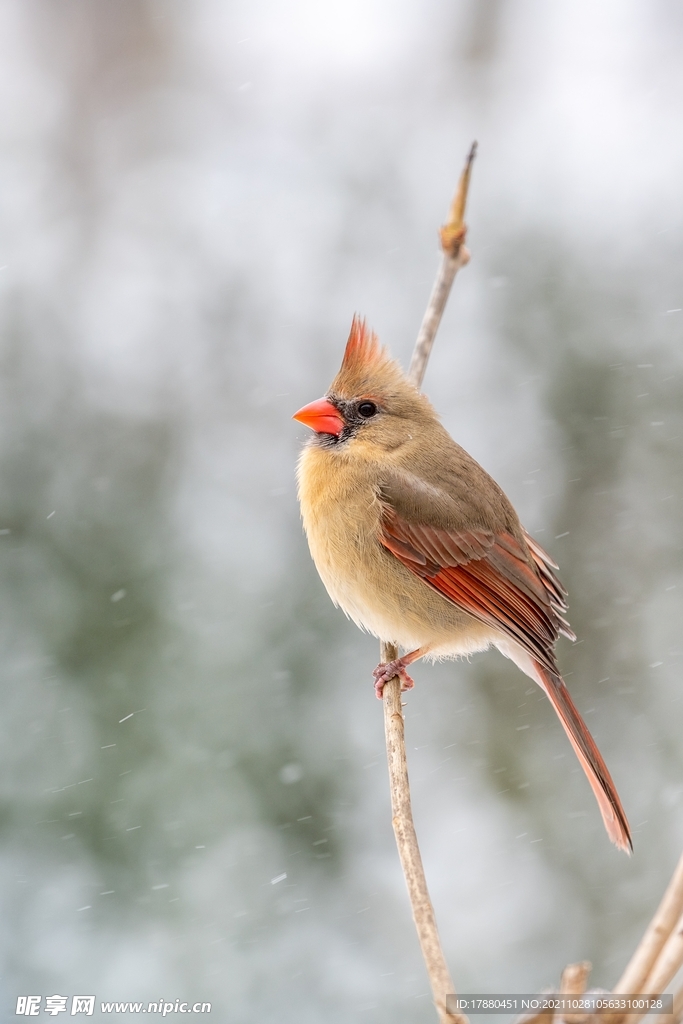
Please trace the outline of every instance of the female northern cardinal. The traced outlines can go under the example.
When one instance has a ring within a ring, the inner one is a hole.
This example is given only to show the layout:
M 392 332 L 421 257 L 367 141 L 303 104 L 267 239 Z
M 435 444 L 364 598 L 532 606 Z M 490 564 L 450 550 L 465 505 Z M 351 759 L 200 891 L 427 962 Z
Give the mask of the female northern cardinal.
M 379 665 L 374 672 L 376 694 L 381 698 L 385 682 L 399 674 L 404 690 L 414 685 L 405 668 L 418 658 L 467 655 L 494 645 L 545 691 L 558 715 L 596 797 L 609 838 L 624 851 L 632 849 L 629 826 L 609 772 L 558 671 L 554 648 L 559 634 L 576 639 L 564 617 L 566 592 L 553 571 L 557 566 L 523 528 L 511 504 L 499 486 L 445 431 L 428 399 L 415 388 L 362 321 L 354 318 L 342 365 L 325 398 L 305 406 L 293 416 L 317 432 L 302 452 L 298 469 L 300 508 L 313 560 L 330 596 L 360 627 L 409 651 L 394 662 Z

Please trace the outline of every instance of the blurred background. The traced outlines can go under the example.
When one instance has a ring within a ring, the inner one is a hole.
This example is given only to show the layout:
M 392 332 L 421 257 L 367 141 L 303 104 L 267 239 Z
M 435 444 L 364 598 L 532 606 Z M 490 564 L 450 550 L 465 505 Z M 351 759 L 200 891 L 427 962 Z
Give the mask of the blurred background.
M 361 312 L 406 365 L 438 264 L 437 235 L 472 138 L 479 141 L 468 214 L 471 263 L 458 277 L 424 384 L 450 432 L 501 482 L 528 528 L 560 563 L 578 643 L 561 640 L 559 654 L 568 683 L 614 775 L 635 834 L 631 860 L 610 846 L 586 781 L 544 695 L 496 652 L 462 663 L 418 667 L 405 712 L 416 823 L 448 961 L 460 991 L 534 991 L 556 982 L 567 961 L 591 959 L 595 985 L 614 986 L 665 886 L 683 844 L 683 526 L 682 9 L 674 0 L 455 1 L 243 0 L 6 0 L 0 7 L 0 628 L 2 632 L 0 747 L 2 1013 L 13 1020 L 17 994 L 93 994 L 100 1000 L 211 1000 L 215 1019 L 234 1022 L 418 1022 L 433 1014 L 391 829 L 381 709 L 371 687 L 379 647 L 333 608 L 312 566 L 299 522 L 293 471 L 305 429 L 289 419 L 299 406 L 323 394 L 338 367 L 352 315 Z

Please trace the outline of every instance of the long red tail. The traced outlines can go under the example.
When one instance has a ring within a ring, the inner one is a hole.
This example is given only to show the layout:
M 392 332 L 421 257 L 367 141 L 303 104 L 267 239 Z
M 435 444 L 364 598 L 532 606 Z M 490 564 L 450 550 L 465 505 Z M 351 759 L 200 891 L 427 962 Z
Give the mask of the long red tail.
M 573 702 L 562 678 L 552 674 L 536 661 L 535 666 L 540 677 L 539 681 L 551 702 L 575 751 L 598 803 L 609 838 L 619 848 L 628 853 L 633 849 L 629 825 L 613 781 L 596 744 Z

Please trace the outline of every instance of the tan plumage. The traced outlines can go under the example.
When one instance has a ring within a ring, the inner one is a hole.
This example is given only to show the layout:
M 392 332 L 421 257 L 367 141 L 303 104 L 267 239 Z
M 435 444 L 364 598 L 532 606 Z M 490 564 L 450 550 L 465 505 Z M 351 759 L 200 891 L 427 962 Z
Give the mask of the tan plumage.
M 406 689 L 413 684 L 405 669 L 416 657 L 456 657 L 496 646 L 544 689 L 558 714 L 596 796 L 609 836 L 622 850 L 631 848 L 629 827 L 611 777 L 559 674 L 553 649 L 560 632 L 574 638 L 565 618 L 565 592 L 553 571 L 557 567 L 523 529 L 510 502 L 495 482 L 445 431 L 428 399 L 418 391 L 363 324 L 354 319 L 342 366 L 325 397 L 295 414 L 317 432 L 302 451 L 298 469 L 299 495 L 304 526 L 314 562 L 330 596 L 359 626 L 409 652 L 391 666 L 379 666 L 375 673 L 378 697 L 386 680 L 398 671 Z

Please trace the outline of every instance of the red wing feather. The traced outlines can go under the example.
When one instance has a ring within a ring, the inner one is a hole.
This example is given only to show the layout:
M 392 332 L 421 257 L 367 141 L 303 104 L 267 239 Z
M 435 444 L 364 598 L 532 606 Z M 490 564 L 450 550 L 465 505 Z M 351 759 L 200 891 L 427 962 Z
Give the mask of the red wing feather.
M 528 547 L 549 594 L 552 607 L 556 613 L 560 624 L 560 632 L 572 640 L 576 640 L 576 636 L 563 616 L 567 609 L 567 592 L 553 570 L 558 570 L 558 566 L 545 551 L 528 533 L 524 531 L 525 539 Z
M 445 597 L 478 619 L 496 628 L 514 640 L 551 671 L 556 671 L 553 647 L 563 624 L 555 608 L 557 592 L 536 569 L 536 558 L 530 565 L 528 556 L 518 541 L 510 533 L 497 534 L 484 530 L 474 530 L 455 533 L 422 524 L 408 523 L 389 508 L 384 515 L 382 542 L 404 565 Z
M 388 507 L 383 520 L 382 544 L 427 584 L 474 617 L 492 626 L 512 639 L 532 657 L 537 679 L 551 701 L 584 770 L 595 795 L 609 836 L 616 845 L 627 852 L 632 848 L 629 826 L 614 784 L 597 747 L 575 706 L 557 669 L 554 646 L 560 632 L 574 639 L 572 631 L 560 613 L 566 611 L 566 592 L 553 571 L 556 566 L 539 545 L 526 535 L 529 554 L 512 534 L 476 530 L 456 533 L 406 521 Z

